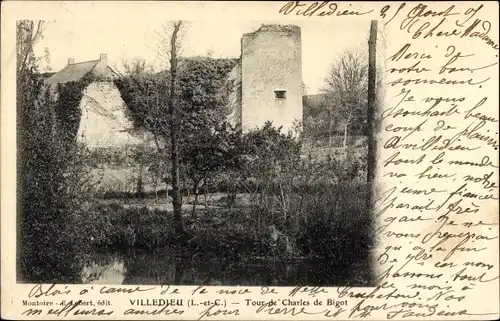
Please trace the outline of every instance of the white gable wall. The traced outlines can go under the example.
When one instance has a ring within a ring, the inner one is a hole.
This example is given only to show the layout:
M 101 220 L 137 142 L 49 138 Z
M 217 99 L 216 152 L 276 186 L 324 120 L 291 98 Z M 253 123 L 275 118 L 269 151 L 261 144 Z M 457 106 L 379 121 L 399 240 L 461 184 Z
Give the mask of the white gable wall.
M 132 122 L 126 118 L 125 112 L 126 106 L 122 99 L 119 91 L 113 82 L 92 82 L 86 89 L 80 103 L 82 114 L 77 138 L 78 142 L 83 143 L 90 149 L 95 148 L 121 148 L 142 143 L 141 141 L 129 134 L 126 130 L 131 130 L 133 126 Z

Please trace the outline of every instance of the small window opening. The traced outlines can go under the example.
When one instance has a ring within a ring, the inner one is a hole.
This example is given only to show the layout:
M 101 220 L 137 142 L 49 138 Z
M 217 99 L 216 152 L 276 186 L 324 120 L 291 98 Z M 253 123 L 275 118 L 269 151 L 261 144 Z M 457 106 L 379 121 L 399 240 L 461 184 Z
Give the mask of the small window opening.
M 275 94 L 275 98 L 280 99 L 286 99 L 286 91 L 284 90 L 276 90 L 274 92 Z

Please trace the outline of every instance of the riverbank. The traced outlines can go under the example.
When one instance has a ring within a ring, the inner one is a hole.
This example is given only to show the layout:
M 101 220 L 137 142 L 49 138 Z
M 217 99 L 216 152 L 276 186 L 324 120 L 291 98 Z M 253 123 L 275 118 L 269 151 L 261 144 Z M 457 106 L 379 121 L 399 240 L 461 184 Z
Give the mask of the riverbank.
M 368 212 L 364 203 L 358 200 L 364 200 L 365 186 L 358 184 L 343 184 L 327 190 L 322 194 L 323 198 L 316 199 L 312 202 L 303 204 L 302 209 L 298 211 L 298 206 L 291 207 L 286 218 L 281 212 L 267 211 L 250 206 L 246 203 L 234 208 L 217 207 L 217 202 L 210 202 L 211 206 L 198 206 L 195 218 L 187 205 L 183 214 L 185 234 L 181 237 L 174 232 L 173 225 L 173 214 L 169 211 L 144 202 L 141 208 L 136 200 L 128 202 L 107 200 L 93 202 L 81 211 L 71 216 L 72 233 L 81 253 L 94 253 L 102 249 L 110 249 L 117 253 L 142 253 L 146 261 L 148 255 L 153 256 L 162 251 L 177 258 L 181 261 L 196 265 L 208 263 L 227 264 L 234 267 L 259 266 L 271 260 L 275 264 L 293 264 L 301 262 L 306 265 L 310 262 L 324 262 L 312 269 L 327 268 L 350 285 L 359 286 L 371 283 L 371 273 L 369 266 L 369 251 L 372 246 L 371 227 L 371 216 Z M 331 280 L 331 276 L 323 280 L 327 285 Z M 82 264 L 90 262 L 87 256 Z

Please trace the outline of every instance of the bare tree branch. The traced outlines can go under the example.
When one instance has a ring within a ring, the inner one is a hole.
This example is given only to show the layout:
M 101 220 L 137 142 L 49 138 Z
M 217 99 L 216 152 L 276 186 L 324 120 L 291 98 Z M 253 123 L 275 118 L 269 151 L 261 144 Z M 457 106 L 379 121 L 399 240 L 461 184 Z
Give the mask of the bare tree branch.
M 171 49 L 171 36 L 173 33 L 175 28 L 175 24 L 179 22 L 181 23 L 177 31 L 177 36 L 176 34 L 177 42 L 177 52 L 179 56 L 182 56 L 184 52 L 183 51 L 182 43 L 186 35 L 189 28 L 189 22 L 185 21 L 178 21 L 176 22 L 170 22 L 162 24 L 158 29 L 154 30 L 153 40 L 146 44 L 147 47 L 155 53 L 160 61 L 165 62 L 164 68 L 166 69 L 170 68 L 168 64 L 170 59 Z
M 367 99 L 367 57 L 366 53 L 358 49 L 348 49 L 338 58 L 334 61 L 327 77 L 325 80 L 326 85 L 324 91 L 328 92 L 329 101 L 327 105 L 331 109 L 328 113 L 338 125 L 344 124 L 344 145 L 346 142 L 349 127 L 358 122 L 362 122 Z
M 44 21 L 23 20 L 17 22 L 16 43 L 17 67 L 18 77 L 22 77 L 28 68 L 36 62 L 34 62 L 35 58 L 33 52 L 35 44 L 41 39 L 45 24 Z

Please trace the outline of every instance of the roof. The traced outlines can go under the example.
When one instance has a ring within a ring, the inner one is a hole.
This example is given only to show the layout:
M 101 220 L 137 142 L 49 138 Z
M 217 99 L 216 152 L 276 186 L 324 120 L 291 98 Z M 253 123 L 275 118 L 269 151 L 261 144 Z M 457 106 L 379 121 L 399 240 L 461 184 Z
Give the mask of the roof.
M 44 79 L 47 79 L 51 77 L 56 73 L 54 72 L 44 72 L 40 74 Z
M 50 85 L 52 84 L 63 83 L 81 80 L 85 76 L 94 71 L 94 69 L 101 60 L 93 60 L 84 62 L 69 64 L 46 80 L 46 83 Z M 107 68 L 110 73 L 116 74 L 108 65 Z
M 94 68 L 99 62 L 99 60 L 93 60 L 95 61 L 90 61 L 78 63 L 70 64 L 64 67 L 63 69 L 56 73 L 46 81 L 48 85 L 49 84 L 64 83 L 73 81 L 77 81 L 85 76 L 94 69 Z

